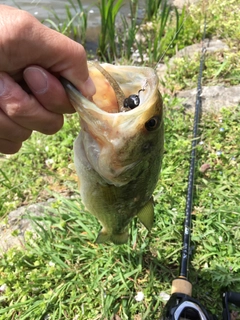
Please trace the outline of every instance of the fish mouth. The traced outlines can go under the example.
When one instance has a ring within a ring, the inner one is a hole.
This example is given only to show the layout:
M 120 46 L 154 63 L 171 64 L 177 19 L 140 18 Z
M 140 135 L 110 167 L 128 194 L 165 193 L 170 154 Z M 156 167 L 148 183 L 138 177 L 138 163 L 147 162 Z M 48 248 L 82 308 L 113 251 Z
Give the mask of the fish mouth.
M 82 122 L 84 121 L 93 134 L 107 136 L 111 131 L 112 135 L 117 134 L 119 130 L 114 130 L 115 127 L 122 128 L 126 127 L 127 132 L 132 126 L 136 127 L 140 117 L 145 117 L 146 122 L 151 115 L 152 111 L 158 97 L 158 79 L 153 69 L 145 67 L 119 66 L 108 64 L 101 64 L 100 68 L 105 71 L 109 75 L 110 79 L 99 70 L 98 64 L 88 62 L 89 72 L 96 87 L 96 93 L 90 101 L 82 95 L 72 84 L 65 79 L 60 79 L 66 90 L 70 100 L 73 106 L 78 113 Z M 124 99 L 133 94 L 138 94 L 139 98 L 139 105 L 133 109 L 124 108 Z M 115 83 L 111 83 L 113 80 Z
M 107 183 L 119 186 L 129 183 L 126 173 L 134 167 L 138 167 L 141 160 L 125 156 L 123 158 L 119 151 L 119 145 L 124 151 L 124 144 L 129 144 L 131 140 L 142 130 L 146 121 L 151 118 L 154 114 L 159 114 L 159 104 L 158 79 L 153 69 L 144 67 L 116 66 L 108 64 L 102 64 L 101 66 L 110 76 L 109 80 L 96 65 L 89 63 L 89 73 L 96 87 L 96 92 L 91 101 L 84 97 L 71 83 L 64 79 L 62 83 L 74 108 L 79 113 L 82 135 L 82 141 L 85 154 L 88 161 L 91 166 Z M 124 109 L 124 99 L 133 94 L 139 94 L 140 104 L 135 109 Z M 113 78 L 119 87 L 111 84 Z

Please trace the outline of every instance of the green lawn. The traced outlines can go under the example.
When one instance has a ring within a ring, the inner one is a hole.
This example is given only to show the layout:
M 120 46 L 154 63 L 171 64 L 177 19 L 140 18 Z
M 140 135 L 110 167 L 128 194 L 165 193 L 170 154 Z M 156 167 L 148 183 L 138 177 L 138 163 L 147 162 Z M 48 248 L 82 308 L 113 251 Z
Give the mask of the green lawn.
M 40 229 L 38 241 L 33 241 L 30 234 L 26 251 L 10 250 L 0 261 L 0 285 L 7 284 L 7 291 L 0 296 L 0 319 L 43 319 L 43 314 L 49 315 L 49 319 L 77 319 L 110 319 L 116 312 L 123 319 L 133 319 L 137 314 L 142 319 L 158 319 L 163 303 L 159 295 L 163 292 L 170 293 L 171 281 L 178 273 L 178 263 L 181 246 L 181 237 L 189 162 L 190 143 L 193 120 L 193 114 L 185 114 L 176 101 L 165 101 L 165 107 L 165 151 L 163 167 L 158 186 L 154 194 L 155 202 L 155 225 L 150 235 L 135 219 L 131 225 L 129 243 L 122 246 L 108 245 L 95 245 L 94 241 L 99 230 L 99 223 L 89 214 L 84 212 L 77 193 L 75 179 L 67 180 L 67 166 L 71 161 L 72 130 L 73 118 L 68 119 L 63 130 L 53 140 L 58 138 L 59 144 L 56 152 L 56 143 L 48 137 L 43 144 L 49 148 L 47 154 L 40 149 L 32 154 L 25 152 L 36 149 L 36 142 L 44 136 L 36 134 L 28 141 L 21 152 L 4 161 L 6 170 L 6 166 L 15 172 L 15 189 L 20 182 L 17 177 L 21 176 L 21 191 L 29 201 L 34 200 L 29 195 L 32 188 L 35 198 L 55 196 L 57 200 L 43 217 L 45 229 L 41 228 L 40 219 L 35 219 Z M 220 293 L 228 287 L 232 290 L 239 291 L 240 222 L 239 151 L 240 139 L 239 128 L 240 107 L 230 110 L 225 110 L 219 115 L 204 114 L 201 127 L 202 131 L 201 142 L 198 148 L 198 160 L 196 179 L 196 193 L 194 202 L 193 229 L 192 237 L 194 249 L 191 271 L 191 278 L 193 285 L 193 295 L 213 312 L 220 312 Z M 53 157 L 56 174 L 44 165 L 47 159 Z M 198 170 L 205 162 L 211 166 L 204 174 Z M 135 298 L 138 292 L 143 292 L 145 297 L 142 302 L 137 302 Z M 71 190 L 71 198 L 61 195 L 65 189 Z M 63 135 L 70 137 L 68 144 L 60 140 Z M 40 191 L 43 186 L 48 187 L 49 195 Z M 55 180 L 59 181 L 59 191 L 55 186 Z M 37 177 L 32 180 L 33 174 L 37 170 Z M 57 159 L 62 150 L 61 160 Z
M 76 174 L 67 167 L 72 163 L 72 150 L 73 142 L 79 131 L 79 123 L 76 115 L 67 116 L 62 130 L 53 136 L 45 136 L 35 132 L 16 155 L 0 157 L 0 215 L 4 223 L 9 212 L 22 205 L 44 201 L 52 196 L 56 199 L 46 211 L 42 218 L 31 217 L 35 222 L 37 233 L 28 233 L 28 239 L 25 250 L 12 249 L 0 256 L 0 320 L 12 319 L 21 320 L 56 319 L 111 320 L 116 313 L 122 320 L 159 319 L 161 311 L 165 303 L 162 297 L 164 293 L 170 294 L 172 281 L 178 274 L 182 235 L 182 227 L 185 205 L 193 122 L 193 114 L 185 111 L 180 101 L 169 94 L 164 94 L 165 123 L 165 149 L 163 165 L 158 185 L 154 193 L 155 207 L 155 224 L 150 234 L 136 219 L 131 223 L 129 241 L 126 245 L 118 246 L 111 244 L 99 245 L 93 244 L 101 227 L 94 217 L 84 211 L 77 189 Z M 197 150 L 198 161 L 196 171 L 192 237 L 193 253 L 190 269 L 190 279 L 193 285 L 193 297 L 198 298 L 205 307 L 221 317 L 221 293 L 227 290 L 240 291 L 240 218 L 240 106 L 230 109 L 222 109 L 220 114 L 204 113 L 200 123 L 201 138 Z M 222 2 L 210 11 L 215 18 L 209 24 L 209 33 L 226 39 L 231 49 L 230 56 L 238 54 L 238 25 L 232 23 L 230 18 L 235 19 L 234 12 L 238 1 Z M 235 60 L 235 65 L 225 63 L 219 71 L 221 60 L 217 55 L 214 81 L 229 84 L 229 77 L 234 76 L 235 84 L 239 84 L 239 60 Z M 182 64 L 166 80 L 166 88 L 187 87 Z M 206 63 L 203 84 L 211 84 L 212 73 L 208 69 L 214 65 L 212 56 Z M 195 77 L 198 73 L 196 56 L 195 66 L 188 71 Z M 137 292 L 143 292 L 144 296 L 143 301 L 136 301 Z M 201 172 L 204 164 L 209 166 L 208 170 Z

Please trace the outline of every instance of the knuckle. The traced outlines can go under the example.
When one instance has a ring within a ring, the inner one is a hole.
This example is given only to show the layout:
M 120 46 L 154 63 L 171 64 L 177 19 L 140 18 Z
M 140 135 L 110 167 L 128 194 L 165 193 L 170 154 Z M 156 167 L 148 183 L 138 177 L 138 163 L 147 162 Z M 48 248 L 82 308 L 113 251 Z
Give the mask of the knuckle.
M 8 105 L 7 111 L 7 115 L 12 119 L 16 119 L 21 113 L 22 108 L 22 104 L 18 101 L 15 101 Z
M 19 10 L 15 16 L 15 25 L 17 25 L 19 29 L 17 30 L 21 32 L 16 33 L 17 38 L 19 38 L 19 34 L 22 35 L 23 40 L 26 33 L 26 32 L 29 34 L 31 32 L 32 26 L 35 20 L 35 18 L 29 13 L 27 11 L 21 10 L 20 12 Z
M 27 107 L 29 103 L 24 97 L 20 98 L 20 99 L 16 97 L 12 96 L 8 96 L 8 98 L 6 112 L 9 117 L 10 118 L 14 120 L 24 116 L 26 116 L 27 111 Z
M 87 59 L 87 55 L 85 50 L 83 46 L 81 45 L 79 48 L 81 59 L 82 60 L 86 61 L 85 60 Z
M 14 10 L 10 16 L 9 14 L 9 19 L 8 23 L 6 23 L 4 27 L 5 27 L 3 34 L 3 35 L 0 39 L 0 45 L 4 50 L 5 54 L 7 54 L 8 60 L 12 61 L 13 65 L 15 63 L 14 58 L 13 60 L 15 53 L 16 55 L 15 50 L 20 42 L 24 40 L 26 43 L 26 37 L 27 35 L 28 37 L 31 32 L 34 19 L 35 20 L 33 16 L 29 13 L 23 10 Z
M 28 95 L 24 92 L 22 90 L 17 84 L 13 83 L 9 79 L 5 78 L 5 86 L 3 94 L 0 97 L 0 107 L 9 118 L 15 119 L 26 114 L 28 105 L 29 105 L 29 100 Z
M 86 60 L 87 59 L 87 55 L 85 50 L 83 46 L 82 45 L 78 43 L 78 44 L 72 40 L 72 45 L 73 43 L 72 49 L 71 47 L 72 55 L 73 55 L 80 61 Z

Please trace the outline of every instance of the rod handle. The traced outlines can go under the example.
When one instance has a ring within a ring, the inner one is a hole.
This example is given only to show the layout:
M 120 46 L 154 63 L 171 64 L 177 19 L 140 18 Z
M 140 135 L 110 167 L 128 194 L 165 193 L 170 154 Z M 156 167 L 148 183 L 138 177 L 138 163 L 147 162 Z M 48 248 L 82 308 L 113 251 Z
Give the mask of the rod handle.
M 171 294 L 176 293 L 180 293 L 185 294 L 189 296 L 193 295 L 192 294 L 192 285 L 189 281 L 184 278 L 177 278 L 172 281 L 172 287 Z

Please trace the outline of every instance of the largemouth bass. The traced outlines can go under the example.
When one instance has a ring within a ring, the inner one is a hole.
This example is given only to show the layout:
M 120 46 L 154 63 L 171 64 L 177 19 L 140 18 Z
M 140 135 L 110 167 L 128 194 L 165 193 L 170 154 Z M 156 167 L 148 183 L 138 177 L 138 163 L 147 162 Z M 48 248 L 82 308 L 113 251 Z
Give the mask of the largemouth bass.
M 89 63 L 89 72 L 97 90 L 91 102 L 83 96 L 70 82 L 64 80 L 63 83 L 72 104 L 80 116 L 81 131 L 74 143 L 74 162 L 79 180 L 79 186 L 82 201 L 88 211 L 96 217 L 103 227 L 95 241 L 99 243 L 110 241 L 116 244 L 122 244 L 128 241 L 128 224 L 136 215 L 149 231 L 153 225 L 154 213 L 152 194 L 158 180 L 162 161 L 164 137 L 162 99 L 158 89 L 158 79 L 153 69 L 144 67 L 122 66 L 116 66 L 108 64 L 97 65 L 96 63 Z M 133 107 L 130 102 L 136 103 Z M 138 98 L 137 102 L 132 98 Z

